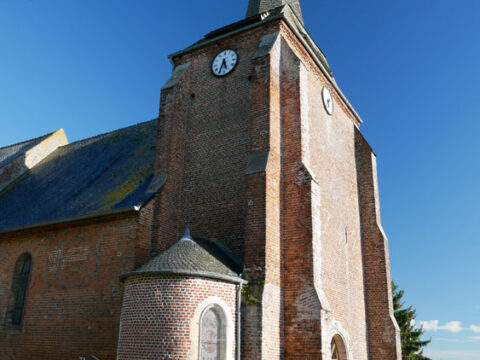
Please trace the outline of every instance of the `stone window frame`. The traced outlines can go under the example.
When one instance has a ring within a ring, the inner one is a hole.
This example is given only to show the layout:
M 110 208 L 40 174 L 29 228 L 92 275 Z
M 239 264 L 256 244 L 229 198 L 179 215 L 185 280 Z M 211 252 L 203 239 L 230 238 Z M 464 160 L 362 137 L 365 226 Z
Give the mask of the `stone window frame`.
M 10 330 L 20 330 L 23 328 L 25 311 L 28 295 L 32 273 L 33 265 L 33 256 L 29 252 L 25 252 L 18 257 L 15 263 L 11 289 L 12 293 L 12 301 L 9 309 L 8 318 L 9 316 L 8 326 Z M 20 274 L 24 265 L 28 259 L 30 263 L 27 277 L 25 280 L 24 299 L 21 308 L 21 312 L 19 322 L 14 324 L 13 321 L 13 313 L 18 305 L 17 302 L 17 289 L 20 285 Z
M 232 312 L 230 308 L 223 299 L 216 297 L 209 297 L 209 298 L 201 302 L 197 307 L 192 320 L 190 333 L 191 345 L 192 345 L 190 353 L 189 360 L 199 360 L 201 343 L 200 339 L 201 333 L 201 322 L 204 314 L 212 308 L 217 309 L 217 311 L 223 319 L 225 331 L 225 360 L 233 360 L 233 347 L 235 332 L 235 324 L 232 317 Z

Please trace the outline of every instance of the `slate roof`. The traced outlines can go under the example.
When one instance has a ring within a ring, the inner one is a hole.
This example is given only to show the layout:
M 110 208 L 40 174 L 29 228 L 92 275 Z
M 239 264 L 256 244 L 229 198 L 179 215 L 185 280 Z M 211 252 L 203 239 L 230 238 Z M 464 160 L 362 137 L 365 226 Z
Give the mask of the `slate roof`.
M 154 195 L 147 189 L 153 178 L 157 122 L 154 120 L 73 143 L 60 147 L 11 186 L 0 194 L 0 231 L 59 221 L 67 219 L 96 214 L 100 215 L 117 210 L 132 208 L 144 204 Z M 40 137 L 39 139 L 0 149 L 0 158 L 5 160 L 41 141 Z
M 242 266 L 241 262 L 226 248 L 220 243 L 215 240 L 207 240 L 191 237 L 187 229 L 187 233 L 175 244 L 165 251 L 154 257 L 134 271 L 130 273 L 122 275 L 122 279 L 136 275 L 180 275 L 195 276 L 218 279 L 239 283 L 245 281 L 241 279 Z
M 54 133 L 51 133 L 46 135 L 36 138 L 25 141 L 15 144 L 0 148 L 0 167 L 4 166 L 12 160 L 28 151 L 28 150 L 32 148 L 48 137 Z

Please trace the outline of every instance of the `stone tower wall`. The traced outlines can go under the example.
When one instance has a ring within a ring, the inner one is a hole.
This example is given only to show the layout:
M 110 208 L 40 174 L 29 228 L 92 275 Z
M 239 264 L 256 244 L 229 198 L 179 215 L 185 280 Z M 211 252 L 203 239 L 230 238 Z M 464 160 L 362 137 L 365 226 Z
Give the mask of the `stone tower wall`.
M 291 29 L 284 25 L 282 29 L 283 48 L 281 58 L 285 67 L 282 71 L 281 90 L 287 95 L 282 103 L 283 144 L 288 151 L 283 152 L 284 214 L 283 228 L 285 309 L 285 358 L 302 358 L 301 353 L 314 355 L 317 341 L 321 341 L 322 358 L 330 359 L 330 345 L 334 336 L 340 336 L 346 347 L 348 359 L 400 359 L 399 333 L 392 313 L 388 243 L 381 227 L 374 155 L 359 132 L 360 123 L 337 91 L 334 83 L 319 69 Z M 327 115 L 321 96 L 323 87 L 330 88 L 335 103 L 333 116 Z M 314 337 L 317 315 L 321 328 L 321 339 Z M 322 309 L 319 313 L 314 308 Z
M 327 85 L 336 96 L 333 86 L 313 62 L 310 56 L 287 26 L 282 26 L 280 35 L 269 54 L 270 58 L 280 60 L 271 63 L 271 79 L 278 75 L 279 102 L 270 102 L 271 123 L 278 123 L 280 127 L 281 149 L 281 164 L 280 181 L 283 187 L 280 193 L 281 243 L 284 264 L 280 268 L 283 293 L 283 319 L 280 323 L 283 335 L 282 351 L 288 359 L 319 357 L 329 358 L 330 343 L 334 335 L 342 335 L 355 358 L 367 358 L 366 333 L 359 208 L 356 178 L 354 131 L 358 123 L 337 95 L 334 117 L 330 117 L 325 111 L 321 97 L 322 88 Z M 271 89 L 272 100 L 276 101 L 275 90 Z M 272 110 L 274 105 L 279 107 L 277 111 Z
M 263 305 L 255 301 L 243 304 L 243 353 L 245 359 L 278 359 L 281 353 L 281 287 L 280 210 L 280 177 L 280 122 L 270 122 L 271 112 L 279 112 L 279 107 L 270 107 L 271 91 L 277 91 L 279 78 L 269 77 L 270 58 L 261 56 L 261 41 L 264 36 L 278 30 L 278 22 L 244 32 L 173 59 L 177 69 L 162 90 L 159 126 L 158 154 L 156 168 L 157 174 L 168 174 L 167 182 L 156 198 L 155 225 L 152 236 L 153 252 L 158 253 L 174 243 L 188 225 L 195 236 L 218 239 L 244 260 L 245 272 L 251 281 L 248 288 L 252 299 L 263 300 Z M 236 69 L 224 78 L 214 77 L 211 72 L 211 62 L 220 51 L 230 47 L 237 51 L 240 59 Z M 261 158 L 269 150 L 268 170 Z M 250 165 L 260 158 L 260 167 L 249 169 Z
M 156 198 L 155 227 L 152 238 L 154 253 L 164 250 L 176 240 L 188 225 L 196 236 L 218 238 L 244 260 L 244 276 L 249 280 L 248 297 L 243 306 L 242 341 L 244 359 L 279 359 L 330 358 L 330 345 L 334 335 L 344 341 L 349 358 L 366 359 L 376 351 L 368 342 L 376 328 L 367 317 L 372 316 L 364 302 L 369 290 L 388 291 L 388 284 L 376 282 L 364 274 L 364 264 L 371 263 L 371 271 L 384 273 L 388 280 L 388 251 L 385 246 L 383 253 L 368 251 L 363 238 L 365 198 L 358 192 L 362 187 L 358 180 L 364 165 L 359 159 L 355 139 L 360 122 L 326 72 L 322 71 L 293 30 L 284 22 L 279 20 L 228 37 L 174 57 L 176 69 L 162 91 L 156 173 L 168 175 L 168 181 Z M 228 48 L 236 49 L 240 60 L 236 69 L 224 78 L 213 77 L 209 67 L 217 53 Z M 331 117 L 324 109 L 321 92 L 325 86 L 331 90 L 335 103 L 335 112 Z M 387 301 L 375 309 L 383 314 L 391 314 Z M 392 340 L 397 336 L 394 330 L 389 336 Z
M 250 33 L 243 33 L 172 59 L 176 66 L 181 65 L 184 70 L 169 80 L 162 90 L 159 122 L 158 151 L 156 167 L 157 174 L 168 174 L 168 179 L 157 200 L 156 223 L 152 238 L 154 252 L 158 253 L 174 243 L 189 226 L 193 234 L 206 238 L 218 238 L 238 256 L 243 258 L 246 209 L 245 186 L 245 174 L 249 160 L 250 126 L 249 121 L 251 83 L 249 77 L 251 70 L 250 59 L 257 48 L 259 39 L 267 29 L 258 28 Z M 211 61 L 224 48 L 233 48 L 238 51 L 240 60 L 235 71 L 223 78 L 214 77 L 211 71 Z
M 311 283 L 304 283 L 304 288 L 290 303 L 297 304 L 292 311 L 292 317 L 298 318 L 298 314 L 304 312 L 306 318 L 312 318 L 314 314 L 309 314 L 308 304 L 319 302 L 321 310 L 315 316 L 321 317 L 321 346 L 324 358 L 329 359 L 330 343 L 335 335 L 341 335 L 344 339 L 351 356 L 356 359 L 367 359 L 366 315 L 365 311 L 363 265 L 361 242 L 360 209 L 357 187 L 357 181 L 354 134 L 359 122 L 347 108 L 330 81 L 311 60 L 290 31 L 285 26 L 285 37 L 301 63 L 299 73 L 299 84 L 300 142 L 299 146 L 301 153 L 297 160 L 297 166 L 304 165 L 311 179 L 306 178 L 301 186 L 306 187 L 310 196 L 306 196 L 310 205 L 308 212 L 311 222 L 305 225 L 311 232 L 309 254 L 311 258 L 310 270 L 313 278 Z M 330 88 L 334 101 L 334 111 L 332 115 L 327 114 L 322 99 L 322 91 L 324 87 Z M 301 170 L 297 170 L 298 185 L 302 176 Z M 291 269 L 285 273 L 296 272 Z

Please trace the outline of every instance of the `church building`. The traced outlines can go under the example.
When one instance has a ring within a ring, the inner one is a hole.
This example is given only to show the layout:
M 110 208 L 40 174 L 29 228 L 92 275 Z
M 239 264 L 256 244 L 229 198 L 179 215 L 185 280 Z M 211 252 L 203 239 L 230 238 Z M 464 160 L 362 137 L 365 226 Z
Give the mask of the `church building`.
M 306 31 L 299 0 L 249 0 L 245 19 L 210 32 L 193 45 L 169 56 L 175 69 L 161 90 L 159 118 L 70 144 L 63 130 L 0 148 L 0 360 L 65 359 L 134 360 L 160 359 L 189 360 L 401 360 L 400 334 L 393 314 L 388 242 L 381 225 L 375 154 L 360 132 L 362 120 L 341 91 L 323 53 Z

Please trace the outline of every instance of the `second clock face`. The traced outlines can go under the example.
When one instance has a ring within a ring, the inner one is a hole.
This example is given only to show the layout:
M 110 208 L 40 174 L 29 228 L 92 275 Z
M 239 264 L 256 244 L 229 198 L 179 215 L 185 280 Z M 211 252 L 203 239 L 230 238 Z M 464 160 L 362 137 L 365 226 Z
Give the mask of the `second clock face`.
M 217 76 L 224 76 L 230 73 L 236 66 L 238 61 L 238 57 L 237 53 L 233 50 L 224 50 L 217 55 L 214 60 L 212 64 L 212 72 Z
M 332 115 L 334 110 L 334 104 L 332 96 L 330 90 L 326 87 L 324 87 L 322 91 L 322 95 L 324 104 L 326 110 L 329 115 Z

